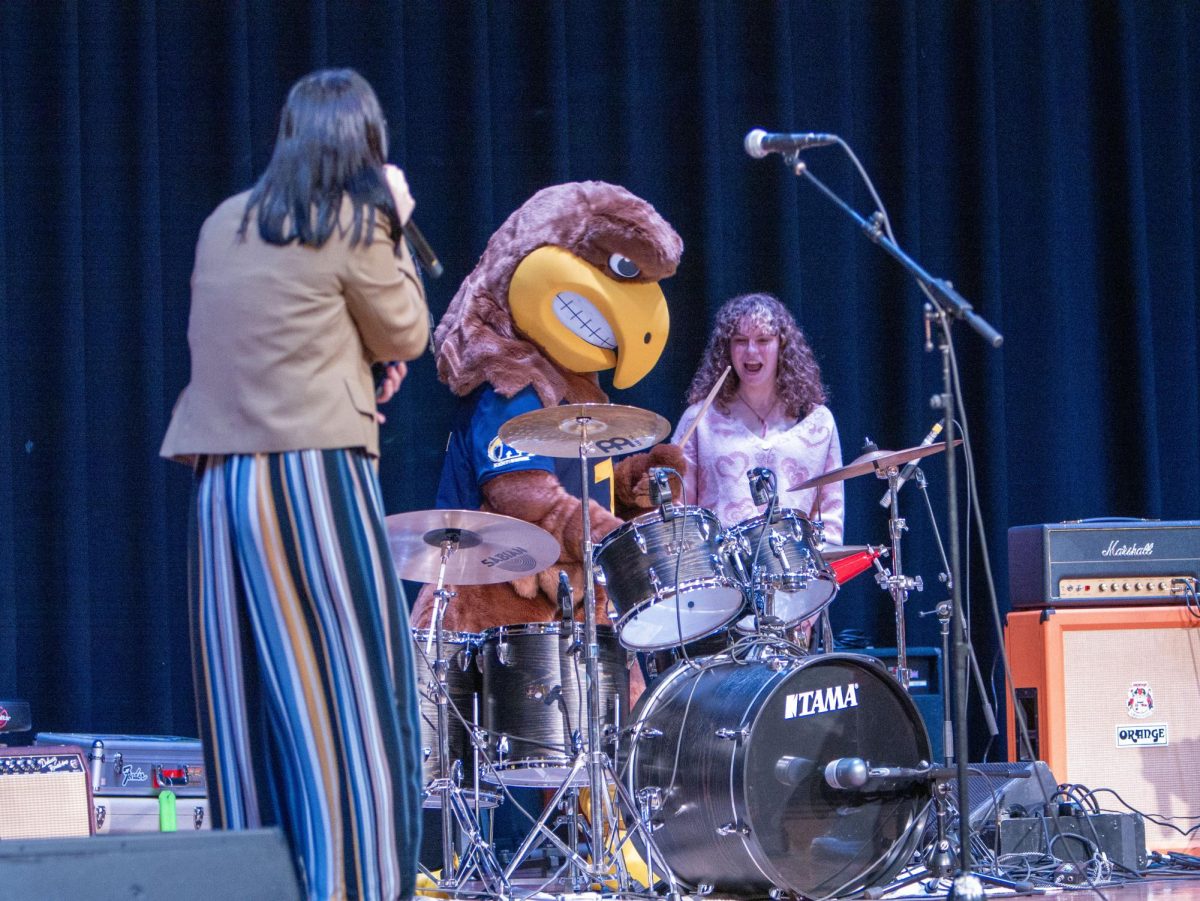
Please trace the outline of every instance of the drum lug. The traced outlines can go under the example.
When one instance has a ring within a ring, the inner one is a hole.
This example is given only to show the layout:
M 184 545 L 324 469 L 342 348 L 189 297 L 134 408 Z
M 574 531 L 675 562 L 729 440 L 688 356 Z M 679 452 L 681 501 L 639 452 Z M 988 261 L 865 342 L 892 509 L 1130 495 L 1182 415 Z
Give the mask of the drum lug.
M 744 741 L 748 739 L 749 735 L 749 730 L 746 726 L 740 729 L 734 729 L 722 728 L 715 731 L 715 735 L 719 738 L 727 740 L 738 741 Z
M 822 519 L 818 518 L 809 521 L 812 535 L 812 540 L 815 547 L 820 548 L 824 543 L 824 523 Z
M 647 554 L 647 543 L 643 535 L 638 530 L 637 526 L 634 526 L 632 531 L 633 533 L 634 541 L 642 554 Z
M 661 583 L 654 568 L 655 567 L 648 567 L 648 580 L 652 588 L 656 601 L 660 599 L 661 595 Z
M 786 554 L 784 550 L 784 537 L 777 532 L 771 531 L 768 542 L 773 554 L 781 563 L 785 572 L 790 570 L 790 565 Z
M 649 727 L 645 727 L 636 729 L 632 740 L 637 741 L 643 738 L 657 738 L 662 737 L 663 733 L 660 729 Z
M 719 555 L 713 554 L 710 559 L 716 572 L 723 578 L 728 578 L 725 570 L 724 561 Z
M 722 836 L 735 835 L 748 836 L 751 832 L 750 827 L 736 820 L 722 825 L 716 829 L 717 834 Z
M 505 641 L 501 641 L 497 643 L 496 650 L 497 659 L 500 664 L 504 666 L 508 666 L 510 662 L 510 655 L 509 644 Z

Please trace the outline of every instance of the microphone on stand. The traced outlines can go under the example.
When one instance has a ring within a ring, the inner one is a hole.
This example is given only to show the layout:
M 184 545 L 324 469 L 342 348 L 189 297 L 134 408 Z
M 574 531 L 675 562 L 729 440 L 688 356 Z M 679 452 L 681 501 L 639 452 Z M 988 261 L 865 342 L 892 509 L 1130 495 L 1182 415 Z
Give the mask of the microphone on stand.
M 663 509 L 664 520 L 672 517 L 664 510 L 672 504 L 673 496 L 669 480 L 669 473 L 673 471 L 667 467 L 650 467 L 649 472 L 649 495 L 652 504 Z
M 895 488 L 897 493 L 907 480 L 911 478 L 918 466 L 917 460 L 911 460 L 900 472 Z M 918 447 L 926 447 L 932 444 L 943 429 L 942 421 L 937 421 Z M 880 506 L 886 508 L 891 505 L 892 497 L 892 490 L 890 486 L 880 501 Z
M 777 495 L 776 475 L 772 470 L 766 467 L 755 467 L 746 472 L 753 501 L 758 506 L 764 506 L 770 503 L 771 499 Z
M 834 758 L 825 766 L 824 775 L 826 783 L 835 789 L 868 793 L 878 791 L 896 790 L 931 781 L 936 777 L 938 771 L 928 765 L 916 768 L 898 767 L 872 767 L 870 763 L 858 757 Z
M 573 637 L 574 613 L 572 590 L 569 579 L 565 571 L 560 570 L 557 593 L 557 598 L 561 611 L 560 636 L 565 639 Z
M 769 133 L 762 129 L 753 129 L 744 137 L 744 147 L 748 155 L 756 159 L 762 159 L 770 153 L 790 153 L 836 143 L 840 140 L 836 135 L 824 133 Z

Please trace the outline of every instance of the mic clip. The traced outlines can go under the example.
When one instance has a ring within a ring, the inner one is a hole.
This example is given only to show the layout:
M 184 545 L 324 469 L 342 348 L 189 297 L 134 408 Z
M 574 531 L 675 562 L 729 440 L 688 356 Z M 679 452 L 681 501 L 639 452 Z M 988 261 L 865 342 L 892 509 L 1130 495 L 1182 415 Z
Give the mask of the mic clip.
M 668 509 L 673 503 L 673 496 L 669 481 L 669 470 L 665 467 L 651 467 L 649 471 L 650 480 L 649 487 L 649 493 L 652 504 L 661 508 L 664 521 L 673 517 Z
M 777 486 L 775 473 L 771 469 L 764 467 L 754 467 L 747 472 L 752 499 L 757 506 L 767 506 L 777 495 Z

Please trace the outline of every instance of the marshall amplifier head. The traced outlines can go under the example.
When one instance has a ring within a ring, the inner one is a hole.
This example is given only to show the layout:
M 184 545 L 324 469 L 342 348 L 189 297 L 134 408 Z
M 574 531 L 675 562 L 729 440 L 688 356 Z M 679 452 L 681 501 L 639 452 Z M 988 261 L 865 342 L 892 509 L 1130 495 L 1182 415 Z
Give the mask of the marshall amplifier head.
M 1197 584 L 1200 579 L 1200 521 L 1099 520 L 1018 526 L 1009 529 L 1009 565 L 1011 606 L 1016 607 L 1057 607 L 1153 604 L 1195 602 Z

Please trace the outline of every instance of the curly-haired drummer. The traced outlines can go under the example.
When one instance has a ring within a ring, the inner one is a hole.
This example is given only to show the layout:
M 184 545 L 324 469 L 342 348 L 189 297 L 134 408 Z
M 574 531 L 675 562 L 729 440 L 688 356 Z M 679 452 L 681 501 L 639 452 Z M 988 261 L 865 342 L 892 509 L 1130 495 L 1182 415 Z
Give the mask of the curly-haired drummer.
M 700 415 L 700 421 L 682 448 L 688 465 L 683 477 L 687 503 L 709 508 L 727 528 L 764 512 L 753 499 L 746 473 L 755 467 L 767 467 L 777 475 L 780 508 L 796 510 L 811 519 L 822 519 L 827 543 L 842 543 L 844 508 L 842 481 L 833 482 L 816 489 L 789 492 L 788 488 L 843 464 L 835 418 L 824 404 L 826 395 L 816 357 L 792 315 L 776 297 L 765 293 L 751 293 L 729 299 L 719 310 L 703 358 L 688 392 L 689 405 L 678 424 L 673 441 L 678 442 Z M 703 402 L 728 366 L 732 368 L 710 406 L 701 416 Z

